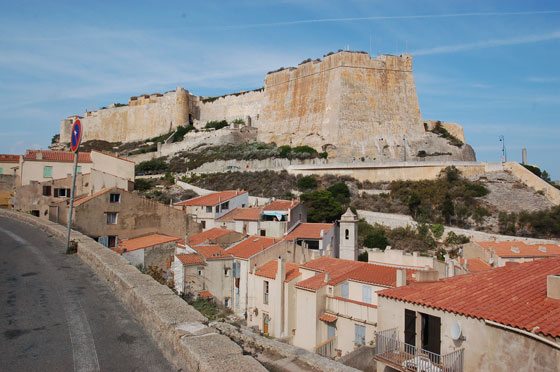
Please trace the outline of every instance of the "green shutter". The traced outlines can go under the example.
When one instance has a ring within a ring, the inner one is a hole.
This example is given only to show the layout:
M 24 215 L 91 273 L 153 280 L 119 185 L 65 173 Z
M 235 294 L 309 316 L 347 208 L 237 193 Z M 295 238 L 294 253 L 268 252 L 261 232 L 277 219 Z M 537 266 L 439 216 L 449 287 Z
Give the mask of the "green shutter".
M 81 174 L 82 172 L 81 166 L 77 166 L 77 174 Z
M 3 174 L 3 168 L 0 168 L 0 175 Z
M 44 170 L 43 175 L 44 178 L 52 178 L 52 166 L 44 166 Z

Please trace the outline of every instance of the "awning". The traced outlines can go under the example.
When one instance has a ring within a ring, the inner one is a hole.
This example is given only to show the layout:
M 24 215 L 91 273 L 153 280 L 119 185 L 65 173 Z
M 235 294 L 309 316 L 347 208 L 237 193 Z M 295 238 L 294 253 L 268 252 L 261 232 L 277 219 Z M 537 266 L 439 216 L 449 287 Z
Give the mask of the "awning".
M 279 221 L 288 219 L 287 218 L 287 214 L 279 213 L 280 212 L 275 212 L 263 211 L 263 214 L 268 216 L 272 216 L 276 217 Z
M 327 323 L 332 323 L 336 321 L 337 320 L 337 316 L 326 313 L 323 313 L 319 318 L 319 320 L 323 321 Z

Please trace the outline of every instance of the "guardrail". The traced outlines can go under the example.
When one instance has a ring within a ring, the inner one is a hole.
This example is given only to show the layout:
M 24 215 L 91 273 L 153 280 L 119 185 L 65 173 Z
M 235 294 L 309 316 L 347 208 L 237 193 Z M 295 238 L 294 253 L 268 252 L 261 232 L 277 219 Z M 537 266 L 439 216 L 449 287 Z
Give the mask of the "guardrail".
M 320 344 L 315 347 L 315 352 L 320 355 L 326 357 L 334 357 L 336 353 L 335 351 L 336 345 L 336 335 Z
M 398 366 L 404 371 L 410 370 L 414 371 L 435 372 L 463 372 L 464 357 L 463 348 L 444 355 L 437 354 L 403 342 L 398 340 L 398 329 L 394 328 L 376 333 L 376 359 L 389 362 Z

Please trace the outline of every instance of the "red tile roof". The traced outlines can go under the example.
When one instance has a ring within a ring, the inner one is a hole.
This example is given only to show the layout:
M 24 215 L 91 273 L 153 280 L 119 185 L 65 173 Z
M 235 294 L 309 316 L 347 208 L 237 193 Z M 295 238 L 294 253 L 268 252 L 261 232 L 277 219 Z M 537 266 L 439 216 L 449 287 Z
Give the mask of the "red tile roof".
M 258 268 L 254 275 L 265 277 L 271 279 L 275 279 L 278 269 L 278 260 L 272 260 Z M 289 282 L 301 275 L 298 264 L 291 262 L 286 262 L 286 277 L 285 282 Z
M 158 245 L 176 241 L 181 240 L 178 238 L 160 234 L 151 234 L 144 236 L 130 239 L 119 242 L 118 248 L 113 249 L 117 252 L 121 254 L 125 252 L 129 252 L 134 251 L 139 249 L 143 249 Z
M 271 210 L 275 211 L 280 210 L 290 210 L 294 208 L 298 205 L 299 205 L 299 201 L 295 200 L 277 200 L 264 207 L 264 210 Z
M 560 255 L 560 245 L 554 244 L 527 244 L 523 242 L 510 241 L 508 242 L 477 242 L 475 243 L 487 250 L 494 250 L 498 256 L 503 258 L 512 257 L 541 257 L 556 256 Z
M 59 151 L 37 150 L 28 150 L 24 156 L 24 160 L 29 161 L 41 161 L 62 162 L 74 162 L 74 153 L 72 152 Z M 78 161 L 80 163 L 92 163 L 91 157 L 89 152 L 79 152 Z M 38 152 L 42 154 L 42 159 L 40 160 L 37 157 Z
M 251 257 L 257 253 L 267 248 L 281 240 L 274 238 L 259 236 L 249 236 L 248 238 L 227 249 L 227 252 L 231 254 L 236 257 L 241 258 L 247 259 Z
M 204 292 L 199 292 L 198 296 L 202 298 L 213 298 L 214 296 L 208 291 L 202 291 Z
M 478 272 L 490 270 L 493 268 L 492 266 L 481 259 L 475 258 L 469 258 L 466 263 L 468 264 L 468 270 L 471 272 Z M 465 265 L 465 259 L 461 257 L 460 262 Z
M 2 154 L 0 154 L 0 162 L 7 163 L 19 163 L 20 155 Z
M 201 196 L 184 201 L 173 204 L 179 206 L 213 206 L 231 199 L 239 195 L 247 193 L 247 191 L 239 191 L 232 190 L 228 191 L 217 192 L 207 195 Z
M 205 243 L 209 243 L 220 237 L 234 232 L 235 231 L 223 228 L 214 228 L 195 234 L 189 237 L 188 245 L 192 247 L 198 245 Z
M 236 208 L 219 218 L 215 221 L 222 222 L 229 222 L 237 220 L 253 220 L 257 221 L 262 210 L 263 209 L 257 208 Z
M 560 275 L 560 257 L 554 257 L 526 263 L 502 267 L 487 271 L 462 275 L 433 282 L 415 282 L 407 286 L 379 291 L 378 295 L 385 297 L 421 305 L 470 317 L 489 320 L 510 326 L 554 337 L 560 337 L 560 300 L 554 300 L 547 297 L 547 275 Z
M 325 235 L 330 229 L 334 227 L 334 223 L 301 223 L 290 233 L 285 237 L 286 240 L 305 239 L 321 239 L 321 230 L 323 230 Z
M 74 201 L 74 207 L 81 205 L 93 199 L 114 189 L 116 190 L 125 191 L 123 190 L 112 188 L 107 188 L 102 190 L 101 190 L 91 195 L 83 197 Z
M 195 253 L 190 253 L 192 254 L 180 254 L 175 256 L 180 260 L 180 262 L 184 265 L 204 264 L 204 260 L 199 255 Z
M 319 320 L 329 323 L 335 322 L 337 320 L 337 316 L 326 313 L 323 313 L 319 318 Z
M 296 286 L 306 289 L 315 290 L 319 289 L 326 285 L 335 285 L 347 280 L 353 280 L 380 286 L 392 287 L 396 285 L 396 272 L 399 268 L 383 265 L 377 265 L 364 262 L 346 260 L 328 257 L 320 257 L 301 266 L 303 268 L 314 270 L 319 272 L 319 274 L 297 283 Z M 411 281 L 414 270 L 407 269 L 407 279 Z M 329 281 L 325 283 L 325 273 L 329 273 L 330 277 Z
M 220 259 L 233 257 L 219 246 L 215 245 L 200 245 L 192 247 L 195 250 L 207 260 Z

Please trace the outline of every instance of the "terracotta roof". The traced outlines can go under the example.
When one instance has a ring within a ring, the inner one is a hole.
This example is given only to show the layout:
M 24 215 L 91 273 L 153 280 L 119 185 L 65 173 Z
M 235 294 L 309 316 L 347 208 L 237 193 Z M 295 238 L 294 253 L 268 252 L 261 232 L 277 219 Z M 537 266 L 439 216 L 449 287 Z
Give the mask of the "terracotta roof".
M 93 199 L 114 189 L 116 190 L 125 191 L 123 190 L 112 188 L 107 188 L 102 190 L 101 190 L 91 195 L 78 199 L 74 201 L 74 207 L 81 205 L 87 202 L 92 199 Z
M 274 238 L 259 236 L 249 236 L 248 238 L 227 249 L 227 252 L 238 258 L 243 258 L 247 259 L 251 257 L 257 253 L 267 248 L 281 240 Z
M 214 206 L 218 204 L 229 200 L 239 195 L 247 193 L 247 191 L 239 191 L 232 190 L 226 191 L 218 192 L 194 198 L 184 201 L 173 204 L 179 206 Z
M 74 162 L 74 153 L 72 152 L 59 151 L 39 150 L 28 150 L 24 156 L 24 160 L 29 161 L 40 161 L 63 162 Z M 89 152 L 79 152 L 78 161 L 80 163 L 92 163 L 91 157 Z M 42 152 L 42 160 L 37 159 L 37 154 Z
M 508 242 L 477 242 L 475 243 L 487 250 L 491 249 L 495 251 L 497 256 L 505 258 L 508 257 L 539 257 L 556 256 L 560 255 L 560 246 L 556 244 L 527 244 L 523 242 L 515 241 L 510 241 Z
M 305 289 L 316 290 L 326 285 L 335 285 L 347 280 L 353 280 L 380 286 L 392 287 L 396 285 L 396 272 L 399 268 L 383 265 L 379 265 L 363 262 L 340 259 L 328 257 L 320 257 L 301 266 L 303 268 L 314 270 L 321 273 L 298 283 L 295 285 Z M 407 269 L 407 280 L 412 281 L 412 277 L 414 270 Z M 329 281 L 325 283 L 325 273 L 329 273 L 330 277 Z
M 319 318 L 319 320 L 329 323 L 335 322 L 337 320 L 337 316 L 326 313 L 323 313 Z
M 234 232 L 235 231 L 223 228 L 213 228 L 203 232 L 195 234 L 189 237 L 188 245 L 192 247 L 193 246 L 199 245 L 203 243 L 208 243 L 220 237 Z
M 236 208 L 216 220 L 218 222 L 229 222 L 237 220 L 258 220 L 260 213 L 263 210 L 259 208 Z
M 378 295 L 385 297 L 421 305 L 470 317 L 489 320 L 510 326 L 554 337 L 560 337 L 560 300 L 554 300 L 547 297 L 547 275 L 560 275 L 560 257 L 555 257 L 514 265 L 509 265 L 487 271 L 462 275 L 433 282 L 415 282 L 407 286 L 379 291 Z
M 219 246 L 215 245 L 200 245 L 192 247 L 195 250 L 207 260 L 220 259 L 233 257 Z
M 113 249 L 117 252 L 121 254 L 125 252 L 129 252 L 154 246 L 162 244 L 176 241 L 181 240 L 178 238 L 160 234 L 151 234 L 144 236 L 130 239 L 119 242 L 118 248 Z
M 276 200 L 264 207 L 264 210 L 290 210 L 294 208 L 298 205 L 299 205 L 299 201 L 295 200 Z
M 208 291 L 202 291 L 204 292 L 199 292 L 198 296 L 202 298 L 213 298 L 214 296 Z
M 0 162 L 7 163 L 19 163 L 20 155 L 2 154 L 0 154 Z
M 262 208 L 243 208 L 243 211 L 234 217 L 235 220 L 239 220 L 258 221 L 259 219 L 260 213 L 262 212 Z
M 285 237 L 286 240 L 305 239 L 320 239 L 321 237 L 320 233 L 322 229 L 325 234 L 330 231 L 331 227 L 332 229 L 335 223 L 301 223 L 290 233 Z
M 481 259 L 475 258 L 471 258 L 467 260 L 468 268 L 469 272 L 478 272 L 490 270 L 493 268 L 492 266 Z M 465 259 L 461 257 L 460 262 L 465 265 Z
M 271 279 L 275 279 L 278 269 L 278 260 L 272 260 L 258 268 L 254 275 L 265 277 Z M 285 282 L 289 282 L 301 275 L 298 264 L 291 262 L 286 262 L 286 277 Z
M 180 262 L 184 265 L 204 264 L 204 260 L 198 254 L 192 253 L 190 254 L 180 254 L 175 256 L 180 260 Z

